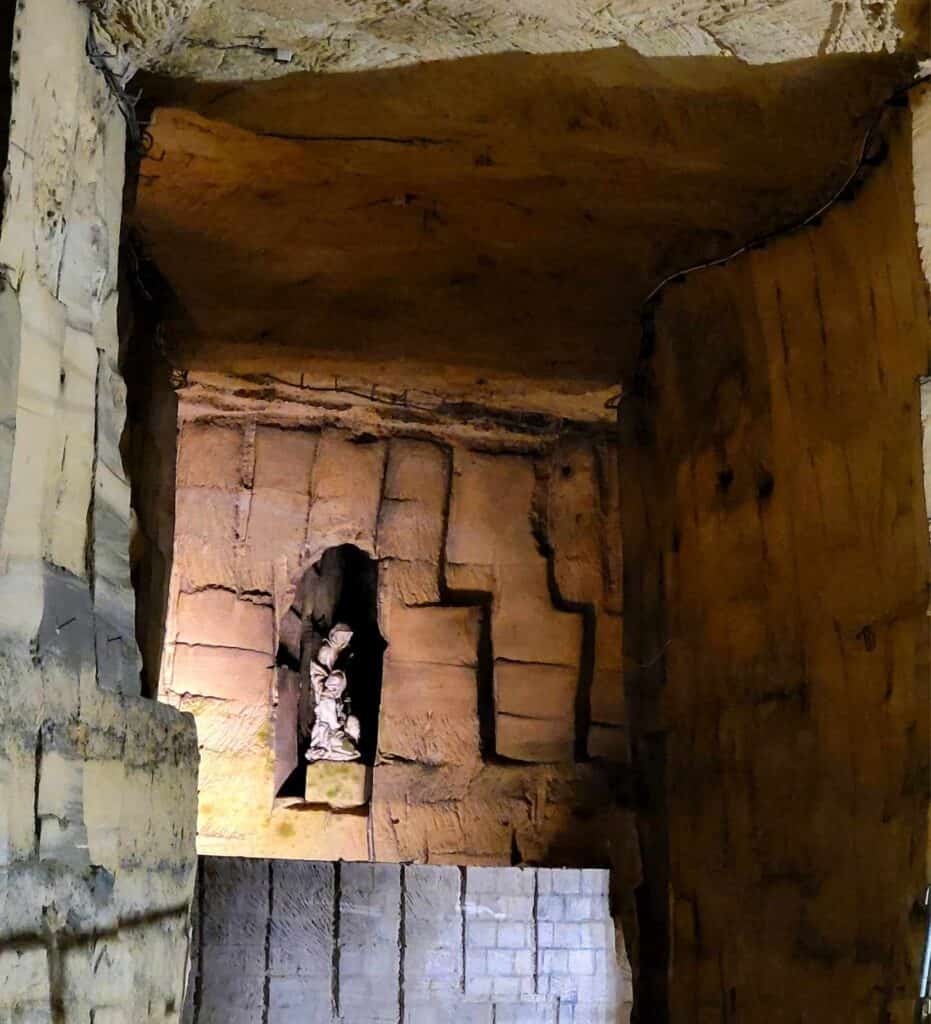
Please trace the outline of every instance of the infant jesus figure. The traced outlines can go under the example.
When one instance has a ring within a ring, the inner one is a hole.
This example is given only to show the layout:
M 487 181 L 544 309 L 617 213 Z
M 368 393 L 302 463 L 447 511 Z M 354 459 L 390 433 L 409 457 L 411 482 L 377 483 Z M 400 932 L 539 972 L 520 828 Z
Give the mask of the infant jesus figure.
M 351 629 L 343 624 L 337 624 L 330 631 L 310 668 L 310 674 L 315 703 L 315 719 L 311 735 L 311 743 L 306 755 L 307 761 L 351 761 L 359 759 L 360 755 L 357 745 L 360 735 L 360 724 L 357 717 L 349 713 L 349 702 L 345 695 L 347 680 L 345 673 L 335 667 L 340 656 L 348 647 L 353 634 Z

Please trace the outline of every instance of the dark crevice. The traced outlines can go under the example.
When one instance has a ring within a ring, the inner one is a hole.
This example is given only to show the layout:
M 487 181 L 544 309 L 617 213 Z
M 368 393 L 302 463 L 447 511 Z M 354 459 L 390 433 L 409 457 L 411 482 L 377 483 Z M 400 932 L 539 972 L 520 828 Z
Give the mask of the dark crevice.
M 130 570 L 135 599 L 135 632 L 142 660 L 141 691 L 144 696 L 156 697 L 163 653 L 174 545 L 177 447 L 177 396 L 173 385 L 174 371 L 164 350 L 160 322 L 170 308 L 165 300 L 167 288 L 136 234 L 129 230 L 122 241 L 120 265 L 120 327 L 121 367 L 126 385 L 126 424 L 120 444 L 131 489 L 131 502 L 137 526 L 130 548 Z
M 340 1015 L 340 988 L 339 979 L 341 935 L 341 863 L 337 861 L 334 865 L 333 935 L 331 973 L 331 998 L 333 1013 L 337 1019 Z
M 466 868 L 459 865 L 459 899 L 460 921 L 460 941 L 462 953 L 461 968 L 461 981 L 460 990 L 464 995 L 466 991 L 466 958 L 467 954 L 466 931 L 467 918 L 466 897 Z
M 591 723 L 591 703 L 595 669 L 596 609 L 591 603 L 570 601 L 564 598 L 559 589 L 555 571 L 555 552 L 549 539 L 547 505 L 551 477 L 544 468 L 538 465 L 536 486 L 532 501 L 531 528 L 540 554 L 546 560 L 547 582 L 551 606 L 556 610 L 580 616 L 582 621 L 581 651 L 574 709 L 574 757 L 577 762 L 589 761 L 588 739 Z
M 336 143 L 340 142 L 357 143 L 378 143 L 411 147 L 439 146 L 454 143 L 454 139 L 419 136 L 331 135 L 313 135 L 266 131 L 261 130 L 254 133 L 260 137 L 271 138 L 287 141 Z
M 37 859 L 40 855 L 41 841 L 41 821 L 39 812 L 40 790 L 41 785 L 42 763 L 44 751 L 44 734 L 48 723 L 43 723 L 37 731 L 34 757 L 35 763 L 34 786 L 34 855 Z
M 479 747 L 482 760 L 488 763 L 500 760 L 496 755 L 494 675 L 494 657 L 492 635 L 492 594 L 482 591 L 452 590 L 445 588 L 441 579 L 441 604 L 445 606 L 480 608 L 480 614 L 476 675 L 477 681 L 477 705 L 479 732 Z
M 267 886 L 267 912 L 264 942 L 264 964 L 262 1024 L 269 1024 L 270 999 L 271 957 L 271 940 L 274 902 L 274 860 L 268 859 L 267 864 L 268 871 Z
M 498 762 L 496 752 L 494 676 L 494 656 L 491 627 L 493 598 L 491 592 L 483 591 L 455 590 L 447 586 L 448 559 L 447 550 L 452 501 L 452 493 L 455 477 L 452 449 L 444 446 L 447 457 L 447 480 L 442 517 L 442 530 L 438 572 L 439 572 L 440 605 L 458 607 L 480 607 L 479 638 L 477 656 L 477 707 L 480 756 L 485 763 Z
M 533 992 L 539 994 L 539 942 L 538 915 L 539 893 L 539 872 L 533 871 L 533 896 L 531 924 L 532 931 L 533 969 Z
M 204 860 L 201 856 L 198 860 L 195 884 L 195 899 L 197 903 L 197 923 L 196 938 L 197 968 L 194 978 L 193 1009 L 193 1024 L 200 1024 L 201 1012 L 203 1001 L 203 948 L 205 908 Z
M 398 955 L 398 1011 L 397 1024 L 405 1024 L 405 966 L 406 944 L 406 870 L 404 865 L 399 866 L 399 892 Z

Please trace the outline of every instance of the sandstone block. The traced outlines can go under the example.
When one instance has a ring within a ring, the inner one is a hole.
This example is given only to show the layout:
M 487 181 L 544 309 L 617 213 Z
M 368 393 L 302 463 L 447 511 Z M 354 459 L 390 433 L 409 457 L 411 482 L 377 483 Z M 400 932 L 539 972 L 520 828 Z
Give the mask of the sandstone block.
M 197 736 L 201 750 L 225 754 L 264 757 L 268 754 L 270 708 L 261 702 L 245 702 L 232 698 L 208 697 L 186 693 L 179 698 L 178 705 L 179 709 L 193 714 L 196 720 Z
M 120 835 L 126 773 L 123 763 L 116 759 L 88 759 L 84 766 L 84 815 L 90 863 L 100 865 L 115 873 L 119 868 Z
M 268 830 L 269 818 L 274 798 L 271 767 L 266 753 L 218 752 L 205 748 L 201 752 L 201 762 L 198 784 L 198 851 L 203 853 L 229 855 L 245 854 L 268 855 L 263 839 Z M 220 841 L 211 847 L 210 840 Z
M 254 489 L 264 489 L 281 490 L 305 496 L 310 495 L 311 477 L 319 436 L 316 432 L 259 425 L 255 430 L 255 452 Z
M 496 575 L 493 565 L 478 565 L 451 563 L 447 563 L 445 577 L 449 590 L 470 593 L 477 592 L 490 593 L 494 592 Z
M 442 516 L 412 500 L 400 500 L 385 499 L 381 505 L 378 522 L 377 553 L 379 558 L 391 558 L 409 561 L 421 561 L 438 565 L 442 545 L 443 527 Z
M 189 421 L 182 425 L 179 436 L 177 463 L 177 477 L 178 487 L 206 487 L 237 491 L 243 483 L 241 466 L 243 443 L 242 431 L 238 427 L 220 426 L 209 422 Z
M 346 810 L 365 806 L 368 802 L 371 790 L 371 768 L 359 762 L 342 763 L 322 761 L 308 763 L 306 778 L 305 799 L 308 803 L 327 805 L 336 810 Z
M 312 479 L 312 496 L 306 536 L 312 562 L 329 547 L 350 543 L 370 554 L 375 553 L 375 541 L 385 459 L 385 446 L 384 442 L 356 443 L 346 431 L 327 430 L 322 433 L 318 444 Z
M 385 758 L 396 758 L 428 764 L 471 764 L 479 760 L 479 733 L 477 699 L 478 684 L 475 669 L 469 666 L 426 664 L 399 661 L 390 656 L 384 664 L 379 732 L 379 754 Z
M 443 446 L 432 442 L 403 439 L 393 439 L 390 443 L 385 480 L 384 492 L 386 498 L 404 501 L 415 501 L 441 514 L 445 505 L 449 473 L 449 453 Z
M 396 662 L 430 663 L 473 667 L 477 664 L 481 609 L 474 607 L 429 607 L 409 608 L 399 604 L 388 609 L 386 637 L 389 645 L 387 656 Z
M 570 723 L 574 720 L 576 695 L 578 686 L 578 670 L 564 666 L 504 661 L 496 658 L 494 687 L 496 713 L 534 718 L 563 720 Z
M 49 1010 L 51 996 L 47 962 L 47 953 L 43 948 L 31 949 L 11 949 L 0 951 L 0 983 L 2 994 L 0 1005 L 7 1020 L 15 1020 L 17 1016 L 26 1024 L 45 1024 L 52 1019 Z
M 578 614 L 559 611 L 553 608 L 548 588 L 545 561 L 536 556 L 534 561 L 521 566 L 510 566 L 500 572 L 496 584 L 496 597 L 492 613 L 492 640 L 495 658 L 578 667 L 580 662 L 583 626 L 582 618 Z
M 527 718 L 498 714 L 496 718 L 496 750 L 501 756 L 519 761 L 547 763 L 573 760 L 574 744 L 574 724 L 572 720 Z
M 446 554 L 448 562 L 461 565 L 496 566 L 519 564 L 538 558 L 530 524 L 531 505 L 536 484 L 533 464 L 528 458 L 488 455 L 455 449 Z
M 236 648 L 264 653 L 270 656 L 274 654 L 274 628 L 272 607 L 251 601 L 239 599 L 233 592 L 218 588 L 179 594 L 176 616 L 177 627 L 176 640 L 184 644 Z
M 477 765 L 435 764 L 384 760 L 374 767 L 374 801 L 393 802 L 397 801 L 424 804 L 455 803 L 466 798 L 476 774 Z
M 83 813 L 84 762 L 80 751 L 72 748 L 65 740 L 62 749 L 48 749 L 56 740 L 53 731 L 45 730 L 44 748 L 38 768 L 36 801 L 35 805 L 36 823 L 40 831 L 39 854 L 42 860 L 59 860 L 80 871 L 88 866 L 87 836 Z
M 440 446 L 429 442 L 394 440 L 390 445 L 385 476 L 384 499 L 379 513 L 378 532 L 378 557 L 439 564 L 442 546 L 449 471 L 448 455 Z
M 436 562 L 416 561 L 382 560 L 379 566 L 379 606 L 380 620 L 387 621 L 387 610 L 394 604 L 400 603 L 409 606 L 417 606 L 439 604 L 441 599 L 439 575 L 439 567 Z M 383 627 L 383 633 L 387 631 L 387 627 Z
M 251 651 L 183 645 L 179 644 L 175 647 L 174 668 L 171 689 L 176 694 L 190 694 L 238 701 L 243 704 L 268 704 L 272 690 L 273 665 L 269 655 Z
M 49 527 L 49 552 L 52 563 L 79 575 L 84 575 L 87 537 L 87 511 L 91 498 L 92 467 L 95 459 L 94 432 L 98 355 L 94 338 L 89 334 L 66 327 L 62 357 L 63 407 L 56 421 L 59 436 L 55 447 L 60 451 L 60 474 L 50 477 L 46 482 L 45 506 L 54 510 Z
M 183 590 L 209 586 L 223 586 L 236 589 L 235 554 L 240 501 L 238 493 L 213 488 L 185 487 L 177 490 L 175 509 L 175 542 L 173 571 Z
M 237 554 L 237 576 L 241 590 L 256 590 L 267 593 L 273 592 L 275 562 L 283 557 L 296 563 L 303 545 L 308 512 L 308 500 L 306 495 L 287 491 L 264 488 L 253 490 L 248 506 L 248 517 L 245 538 Z
M 511 831 L 507 818 L 496 804 L 466 798 L 454 804 L 413 804 L 403 797 L 396 800 L 379 800 L 377 778 L 372 812 L 372 820 L 376 853 L 379 858 L 409 862 L 454 865 L 481 864 L 509 865 L 511 852 Z

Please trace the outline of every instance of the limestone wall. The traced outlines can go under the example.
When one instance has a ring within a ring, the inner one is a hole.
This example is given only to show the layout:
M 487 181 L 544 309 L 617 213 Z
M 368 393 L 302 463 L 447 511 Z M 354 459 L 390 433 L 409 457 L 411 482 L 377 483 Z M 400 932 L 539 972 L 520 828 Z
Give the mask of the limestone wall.
M 669 998 L 673 1021 L 911 1020 L 917 973 L 913 908 L 925 879 L 929 762 L 928 533 L 923 493 L 918 377 L 928 371 L 928 311 L 915 238 L 908 118 L 889 126 L 890 155 L 851 201 L 836 205 L 819 225 L 666 290 L 635 393 L 622 408 L 625 511 L 627 685 L 636 757 L 648 783 L 642 823 L 646 873 L 643 960 L 656 968 L 641 990 L 648 1019 Z
M 0 246 L 0 626 L 0 1018 L 36 1021 L 177 1021 L 181 1007 L 190 897 L 193 889 L 197 753 L 193 722 L 173 709 L 141 699 L 129 572 L 129 491 L 119 454 L 125 396 L 118 368 L 116 287 L 125 148 L 124 124 L 105 81 L 86 59 L 87 9 L 72 0 L 22 0 L 17 6 L 12 76 L 14 90 L 6 203 Z
M 201 859 L 192 973 L 184 1024 L 342 1024 L 618 1024 L 629 1019 L 631 989 L 623 949 L 616 950 L 608 903 L 608 872 L 601 869 L 533 869 L 341 864 L 210 857 Z
M 181 392 L 175 546 L 161 697 L 196 715 L 202 755 L 198 842 L 201 853 L 296 858 L 502 864 L 518 862 L 615 866 L 628 901 L 638 870 L 630 818 L 626 722 L 620 675 L 621 623 L 619 507 L 613 427 L 574 435 L 497 430 L 494 439 L 425 416 L 366 418 L 364 429 L 343 402 L 297 405 L 295 394 L 270 402 L 268 389 L 193 377 Z M 276 798 L 276 740 L 283 696 L 274 665 L 282 611 L 288 611 L 295 578 L 330 546 L 352 543 L 379 563 L 379 629 L 387 642 L 372 796 L 367 811 L 338 813 L 291 798 Z

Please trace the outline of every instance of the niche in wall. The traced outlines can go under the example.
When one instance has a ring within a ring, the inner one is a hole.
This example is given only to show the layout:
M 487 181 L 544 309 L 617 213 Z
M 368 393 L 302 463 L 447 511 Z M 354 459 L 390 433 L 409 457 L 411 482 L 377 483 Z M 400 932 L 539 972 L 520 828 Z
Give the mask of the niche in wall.
M 251 400 L 251 383 L 236 381 L 237 394 L 190 379 L 179 392 L 178 498 L 166 664 L 161 697 L 196 715 L 201 746 L 198 848 L 207 855 L 436 863 L 581 865 L 609 863 L 630 880 L 637 876 L 627 777 L 626 716 L 620 682 L 621 634 L 619 493 L 612 427 L 581 423 L 570 432 L 563 419 L 527 427 L 507 417 L 485 424 L 486 438 L 476 438 L 474 423 L 435 417 L 415 428 L 370 404 L 338 414 L 299 389 L 262 392 L 262 409 Z M 348 690 L 360 729 L 364 789 L 339 799 L 308 784 L 305 759 L 313 723 L 302 678 L 331 625 L 342 618 L 354 631 Z M 586 646 L 583 609 L 593 620 L 593 636 Z
M 309 750 L 315 717 L 311 668 L 333 626 L 345 623 L 352 631 L 352 641 L 338 662 L 348 679 L 346 694 L 347 709 L 358 719 L 360 727 L 358 746 L 362 765 L 373 766 L 376 754 L 385 642 L 379 632 L 377 615 L 378 563 L 352 544 L 330 547 L 300 578 L 292 604 L 281 620 L 276 660 L 279 696 L 275 727 L 276 796 L 303 797 L 305 790 Z

